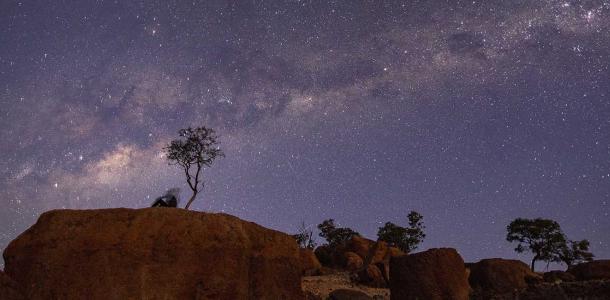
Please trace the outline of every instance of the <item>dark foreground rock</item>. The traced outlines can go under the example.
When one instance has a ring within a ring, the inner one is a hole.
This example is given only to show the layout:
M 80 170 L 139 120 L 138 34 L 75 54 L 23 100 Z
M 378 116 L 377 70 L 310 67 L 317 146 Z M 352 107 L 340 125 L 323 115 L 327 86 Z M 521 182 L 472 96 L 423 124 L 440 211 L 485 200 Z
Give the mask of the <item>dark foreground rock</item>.
M 7 275 L 4 272 L 0 271 L 0 299 L 5 300 L 25 300 L 25 298 L 21 292 L 22 288 L 13 280 Z
M 392 258 L 390 262 L 390 281 L 391 299 L 396 300 L 426 299 L 433 300 L 464 300 L 468 299 L 470 289 L 466 275 L 466 271 L 464 261 L 455 249 L 447 248 L 433 249 L 423 252 L 409 255 L 405 255 Z
M 529 286 L 525 289 L 518 292 L 501 294 L 497 293 L 486 293 L 482 291 L 476 291 L 471 294 L 471 300 L 516 300 L 514 299 L 523 300 L 606 300 L 610 299 L 610 281 L 583 281 L 579 282 L 570 282 L 548 283 L 543 283 Z
M 302 270 L 302 275 L 307 276 L 316 275 L 320 273 L 322 266 L 315 255 L 312 249 L 299 249 L 300 259 Z
M 550 271 L 543 274 L 544 281 L 550 283 L 567 282 L 571 282 L 576 280 L 576 277 L 570 273 L 562 271 Z
M 329 295 L 329 300 L 373 300 L 373 298 L 369 296 L 365 293 L 361 291 L 352 289 L 339 289 L 332 291 Z
M 528 282 L 534 282 L 543 280 L 539 275 L 531 271 L 529 267 L 521 261 L 496 258 L 484 259 L 477 263 L 470 264 L 470 271 L 469 280 L 470 284 L 474 290 L 482 290 L 488 293 L 497 294 L 501 294 L 517 292 L 528 287 Z
M 304 299 L 300 284 L 301 269 L 298 247 L 291 236 L 224 214 L 213 214 L 166 208 L 143 209 L 61 210 L 44 213 L 33 226 L 8 245 L 4 253 L 5 272 L 23 287 L 28 299 Z
M 610 260 L 598 260 L 579 264 L 572 267 L 567 271 L 574 275 L 577 280 L 599 280 L 601 279 L 606 280 L 610 280 Z

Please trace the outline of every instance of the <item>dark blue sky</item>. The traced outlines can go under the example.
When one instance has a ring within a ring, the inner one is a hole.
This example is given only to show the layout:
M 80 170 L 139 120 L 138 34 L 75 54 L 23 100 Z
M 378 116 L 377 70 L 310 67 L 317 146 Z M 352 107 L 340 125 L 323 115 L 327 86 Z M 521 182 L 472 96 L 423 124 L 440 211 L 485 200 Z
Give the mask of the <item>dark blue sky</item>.
M 516 256 L 505 237 L 505 226 L 516 217 L 543 217 L 557 220 L 570 239 L 590 239 L 593 252 L 600 258 L 610 258 L 610 1 L 598 1 L 334 1 L 7 1 L 0 2 L 0 188 L 4 193 L 0 201 L 0 250 L 48 209 L 63 208 L 146 207 L 167 189 L 178 185 L 187 196 L 181 172 L 165 162 L 160 150 L 182 127 L 207 125 L 218 130 L 226 156 L 205 172 L 207 189 L 192 206 L 197 210 L 222 211 L 283 231 L 294 232 L 302 221 L 314 225 L 329 217 L 374 239 L 378 227 L 387 221 L 403 224 L 410 209 L 423 213 L 428 235 L 421 249 L 443 246 L 456 247 L 467 261 L 490 257 L 517 257 L 529 261 L 529 255 Z

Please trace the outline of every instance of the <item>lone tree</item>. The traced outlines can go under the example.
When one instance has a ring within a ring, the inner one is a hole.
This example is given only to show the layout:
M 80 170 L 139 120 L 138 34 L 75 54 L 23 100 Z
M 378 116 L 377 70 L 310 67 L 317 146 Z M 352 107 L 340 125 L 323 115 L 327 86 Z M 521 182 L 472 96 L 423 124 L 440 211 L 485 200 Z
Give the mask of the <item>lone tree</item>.
M 378 240 L 384 241 L 393 246 L 397 247 L 403 251 L 409 253 L 416 249 L 419 244 L 423 241 L 426 235 L 423 231 L 425 227 L 423 224 L 423 216 L 415 211 L 411 211 L 408 216 L 409 224 L 407 228 L 399 226 L 391 222 L 387 222 L 384 226 L 379 228 L 378 233 Z
M 201 172 L 204 167 L 210 167 L 214 160 L 218 157 L 224 157 L 223 153 L 218 147 L 219 144 L 218 137 L 213 129 L 204 127 L 190 128 L 179 130 L 180 139 L 172 140 L 164 149 L 167 158 L 171 164 L 180 166 L 184 171 L 187 183 L 193 194 L 184 208 L 188 210 L 191 204 L 195 199 L 197 195 L 204 187 L 204 183 Z
M 533 219 L 529 219 L 517 218 L 510 223 L 507 227 L 507 241 L 512 242 L 518 242 L 515 252 L 521 253 L 527 250 L 531 251 L 534 255 L 531 262 L 531 270 L 534 271 L 535 262 L 539 260 L 548 262 L 556 259 L 556 253 L 565 247 L 566 243 L 566 239 L 558 223 L 552 220 L 539 218 Z
M 569 241 L 560 248 L 554 256 L 553 261 L 558 262 L 562 262 L 566 264 L 569 269 L 572 265 L 587 261 L 592 261 L 594 257 L 593 253 L 589 252 L 589 248 L 590 242 L 585 239 L 580 241 Z
M 359 236 L 359 233 L 356 232 L 349 228 L 337 228 L 334 222 L 334 219 L 327 219 L 317 226 L 320 231 L 319 236 L 325 238 L 330 246 L 336 246 L 342 244 L 346 242 L 355 236 Z

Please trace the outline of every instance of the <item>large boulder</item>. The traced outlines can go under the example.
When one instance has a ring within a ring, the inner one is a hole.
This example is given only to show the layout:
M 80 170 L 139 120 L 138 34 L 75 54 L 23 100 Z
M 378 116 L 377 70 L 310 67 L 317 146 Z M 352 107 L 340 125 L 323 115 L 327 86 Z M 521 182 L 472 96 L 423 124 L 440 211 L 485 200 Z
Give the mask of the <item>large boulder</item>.
M 342 252 L 351 252 L 355 253 L 361 257 L 362 259 L 366 259 L 370 252 L 371 248 L 375 243 L 374 241 L 364 238 L 360 236 L 354 236 L 347 242 L 345 248 Z
M 300 259 L 303 275 L 308 276 L 318 274 L 322 266 L 318 260 L 312 249 L 300 249 L 299 252 Z
M 525 300 L 606 300 L 610 299 L 610 281 L 604 281 L 595 280 L 591 281 L 560 282 L 552 283 L 546 283 L 530 286 L 518 294 L 514 295 L 507 295 L 503 297 L 499 297 L 496 295 L 489 297 L 473 297 L 472 300 L 486 300 L 490 299 L 499 300 L 515 300 L 513 299 Z
M 0 299 L 5 300 L 26 300 L 22 293 L 22 287 L 13 280 L 6 274 L 0 270 Z
M 5 272 L 23 286 L 27 299 L 304 299 L 300 284 L 301 270 L 298 246 L 290 236 L 226 214 L 214 214 L 164 208 L 141 209 L 60 210 L 44 213 L 34 225 L 9 244 L 4 253 Z
M 357 254 L 353 252 L 344 252 L 345 266 L 346 270 L 351 272 L 355 272 L 363 267 L 363 259 Z
M 314 251 L 314 253 L 321 264 L 325 267 L 337 267 L 341 265 L 341 264 L 338 260 L 335 249 L 329 245 L 322 245 L 317 247 Z
M 377 265 L 369 264 L 357 272 L 357 281 L 362 284 L 372 287 L 379 288 L 387 288 L 387 283 L 384 277 L 382 272 Z
M 378 242 L 374 243 L 370 249 L 369 253 L 366 258 L 365 263 L 366 264 L 374 264 L 385 261 L 384 260 L 385 257 L 386 259 L 388 252 L 388 246 L 386 242 L 382 241 L 376 241 Z
M 464 261 L 455 249 L 447 248 L 433 249 L 415 254 L 393 257 L 390 261 L 390 281 L 391 299 L 396 300 L 413 300 L 418 299 L 441 300 L 464 300 L 468 299 L 470 289 L 466 275 Z
M 587 262 L 576 265 L 572 267 L 567 271 L 572 274 L 577 278 L 575 279 L 583 281 L 586 280 L 602 280 L 600 279 L 610 280 L 610 260 L 594 260 L 596 261 Z
M 536 281 L 533 279 L 539 279 L 540 276 L 530 270 L 526 264 L 518 260 L 512 260 L 496 258 L 484 259 L 476 263 L 470 265 L 470 269 L 469 282 L 473 289 L 499 294 L 508 293 L 512 293 L 527 288 L 529 281 Z

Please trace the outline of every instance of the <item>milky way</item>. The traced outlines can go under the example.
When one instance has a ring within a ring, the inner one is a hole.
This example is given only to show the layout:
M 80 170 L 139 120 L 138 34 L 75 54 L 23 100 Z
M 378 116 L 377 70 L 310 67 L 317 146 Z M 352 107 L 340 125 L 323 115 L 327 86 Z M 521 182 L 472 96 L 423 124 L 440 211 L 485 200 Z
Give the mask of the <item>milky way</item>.
M 468 262 L 487 257 L 517 257 L 528 261 L 528 254 L 517 256 L 505 238 L 507 224 L 516 217 L 542 217 L 557 220 L 571 239 L 590 239 L 592 251 L 601 259 L 610 255 L 610 1 L 596 1 L 294 1 L 1 1 L 0 5 L 0 190 L 4 192 L 0 201 L 0 250 L 35 221 L 43 211 L 60 208 L 146 207 L 167 189 L 176 186 L 188 190 L 178 169 L 167 165 L 161 149 L 182 127 L 207 125 L 218 130 L 226 156 L 205 171 L 206 187 L 193 206 L 196 210 L 224 212 L 286 232 L 295 232 L 301 221 L 314 226 L 329 217 L 374 239 L 378 228 L 388 220 L 403 225 L 410 209 L 423 213 L 427 239 L 420 249 L 443 246 L 456 247 Z

